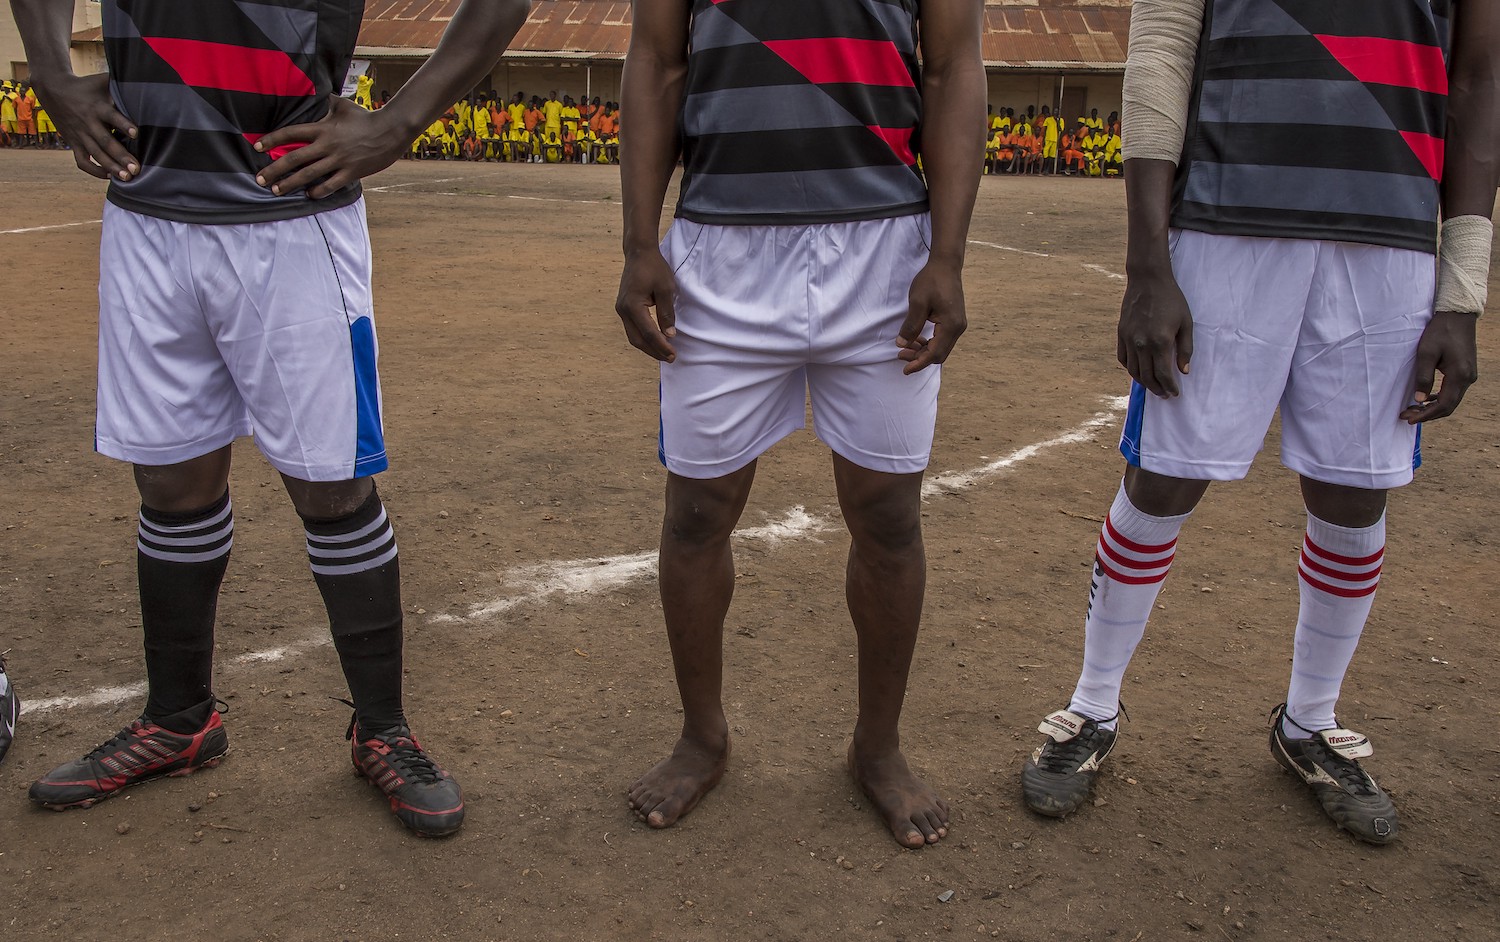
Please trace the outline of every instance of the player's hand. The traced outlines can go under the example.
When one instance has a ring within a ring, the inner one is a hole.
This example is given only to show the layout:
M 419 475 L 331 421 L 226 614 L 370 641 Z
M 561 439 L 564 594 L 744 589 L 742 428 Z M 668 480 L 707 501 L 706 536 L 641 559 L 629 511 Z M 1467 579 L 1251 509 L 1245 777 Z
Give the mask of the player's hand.
M 1432 421 L 1450 415 L 1457 409 L 1467 390 L 1478 379 L 1476 333 L 1477 315 L 1445 311 L 1435 313 L 1422 335 L 1417 348 L 1415 379 L 1412 397 L 1417 402 L 1400 412 L 1400 418 L 1410 424 Z M 1442 387 L 1433 395 L 1437 371 L 1443 375 Z
M 116 109 L 109 92 L 109 79 L 106 72 L 82 77 L 69 74 L 35 78 L 38 99 L 54 122 L 63 138 L 72 149 L 75 162 L 81 170 L 101 179 L 131 180 L 139 171 L 139 161 L 128 152 L 116 133 L 135 139 L 138 135 L 138 128 Z
M 1150 392 L 1162 398 L 1170 398 L 1181 394 L 1177 372 L 1188 374 L 1193 350 L 1193 321 L 1189 306 L 1169 267 L 1165 266 L 1159 273 L 1130 276 L 1122 303 L 1117 335 L 1117 359 L 1133 379 Z
M 313 199 L 325 197 L 391 165 L 411 145 L 392 126 L 385 109 L 370 112 L 339 96 L 330 96 L 330 106 L 323 118 L 316 122 L 285 127 L 266 134 L 255 143 L 255 150 L 269 154 L 279 147 L 294 147 L 257 173 L 256 182 L 280 196 L 303 190 Z
M 909 293 L 909 309 L 895 342 L 900 349 L 896 356 L 907 363 L 902 372 L 909 375 L 934 364 L 941 364 L 948 358 L 967 325 L 965 302 L 961 278 L 961 268 L 952 263 L 929 261 L 914 277 Z M 929 321 L 935 326 L 931 338 L 920 337 L 922 330 Z
M 659 361 L 674 362 L 676 353 L 669 339 L 676 335 L 674 306 L 676 287 L 674 274 L 659 250 L 654 247 L 627 253 L 615 307 L 631 345 Z

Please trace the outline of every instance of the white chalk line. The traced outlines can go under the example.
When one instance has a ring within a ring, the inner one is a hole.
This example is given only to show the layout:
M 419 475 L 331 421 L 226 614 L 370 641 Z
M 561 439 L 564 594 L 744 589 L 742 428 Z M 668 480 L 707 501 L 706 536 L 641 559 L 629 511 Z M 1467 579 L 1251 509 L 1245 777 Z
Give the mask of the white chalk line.
M 587 595 L 619 588 L 656 575 L 658 554 L 653 550 L 633 554 L 547 563 L 511 569 L 501 577 L 514 593 L 472 605 L 466 615 L 435 615 L 429 620 L 441 623 L 480 622 L 524 605 L 558 596 Z M 1052 448 L 1092 440 L 1100 430 L 1110 425 L 1128 403 L 1127 397 L 1109 397 L 1105 408 L 1084 422 L 1048 440 L 1028 445 L 1000 458 L 968 470 L 937 475 L 923 484 L 922 495 L 924 500 L 940 497 L 969 487 L 1008 470 Z M 735 537 L 774 544 L 807 538 L 836 527 L 832 520 L 807 513 L 800 505 L 778 521 L 736 531 Z
M 1063 261 L 1065 256 L 1057 256 L 1047 253 L 1028 250 L 992 242 L 971 239 L 966 242 L 973 245 L 1039 258 L 1056 258 Z M 1102 275 L 1112 280 L 1125 280 L 1126 276 L 1096 264 L 1090 263 L 1080 263 L 1083 269 Z
M 103 219 L 93 219 L 84 221 L 61 224 L 56 224 L 12 229 L 0 230 L 0 234 L 23 234 L 58 229 L 101 224 Z
M 429 617 L 431 623 L 460 623 L 484 620 L 526 604 L 540 602 L 555 596 L 589 595 L 617 588 L 655 576 L 657 569 L 657 552 L 652 550 L 631 554 L 551 562 L 511 569 L 502 576 L 502 581 L 518 592 L 473 605 L 465 615 L 438 614 Z M 774 546 L 784 541 L 806 538 L 834 527 L 828 519 L 807 513 L 803 507 L 797 505 L 780 519 L 758 527 L 741 528 L 733 534 L 737 539 L 758 541 Z
M 466 176 L 425 180 L 418 180 L 395 184 L 389 184 L 378 186 L 364 186 L 364 192 L 386 193 L 409 187 L 424 185 L 434 185 L 444 183 L 482 179 L 498 175 L 499 171 Z
M 126 685 L 98 688 L 88 693 L 74 696 L 60 696 L 23 702 L 23 713 L 28 716 L 59 710 L 67 710 L 83 707 L 107 707 L 145 696 L 147 684 L 142 681 Z M 227 663 L 233 667 L 277 662 L 332 643 L 327 634 L 279 647 L 245 653 L 231 658 Z
M 520 607 L 557 598 L 589 597 L 654 577 L 657 569 L 657 554 L 654 549 L 635 553 L 557 561 L 512 568 L 500 576 L 510 593 L 472 605 L 464 615 L 437 614 L 427 617 L 432 624 L 460 624 L 486 621 Z M 1124 397 L 1110 397 L 1105 408 L 1082 423 L 1048 440 L 1028 445 L 970 470 L 939 474 L 923 484 L 922 496 L 925 501 L 962 490 L 1010 470 L 1052 448 L 1089 441 L 1113 422 L 1129 400 Z M 760 542 L 770 547 L 794 540 L 815 539 L 818 534 L 837 528 L 835 522 L 796 506 L 779 519 L 734 531 L 736 539 Z M 110 706 L 144 695 L 146 683 L 139 683 L 97 689 L 85 694 L 53 697 L 24 704 L 27 715 L 62 709 Z M 329 643 L 327 635 L 288 645 L 239 655 L 228 662 L 235 667 L 279 661 Z

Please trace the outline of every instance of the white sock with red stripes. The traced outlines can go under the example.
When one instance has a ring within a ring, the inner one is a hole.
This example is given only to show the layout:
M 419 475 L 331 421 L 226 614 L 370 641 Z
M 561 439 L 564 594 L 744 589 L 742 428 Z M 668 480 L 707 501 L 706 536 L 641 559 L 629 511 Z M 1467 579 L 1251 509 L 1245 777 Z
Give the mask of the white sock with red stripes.
M 1114 728 L 1125 670 L 1144 634 L 1146 623 L 1175 555 L 1177 537 L 1189 514 L 1160 518 L 1144 514 L 1130 503 L 1122 484 L 1104 524 L 1097 547 L 1085 633 L 1083 669 L 1068 709 Z
M 1343 680 L 1369 614 L 1379 579 L 1385 547 L 1385 517 L 1366 529 L 1339 527 L 1309 514 L 1299 566 L 1300 608 L 1296 627 L 1293 662 L 1283 732 L 1291 738 L 1307 738 L 1314 732 L 1336 728 L 1335 707 Z

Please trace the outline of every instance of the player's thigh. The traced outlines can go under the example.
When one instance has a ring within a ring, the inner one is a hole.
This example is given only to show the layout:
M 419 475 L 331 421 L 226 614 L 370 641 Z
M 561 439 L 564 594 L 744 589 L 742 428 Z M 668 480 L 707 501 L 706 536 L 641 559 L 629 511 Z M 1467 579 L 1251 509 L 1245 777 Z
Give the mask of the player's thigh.
M 1282 458 L 1288 467 L 1316 481 L 1362 488 L 1383 489 L 1408 484 L 1419 461 L 1419 428 L 1402 421 L 1398 415 L 1412 400 L 1417 345 L 1431 316 L 1434 290 L 1434 268 L 1431 254 L 1403 249 L 1348 243 L 1322 242 L 1312 302 L 1305 318 L 1282 404 Z
M 250 225 L 212 227 L 217 261 L 205 289 L 215 301 L 211 316 L 218 345 L 237 382 L 252 418 L 257 445 L 279 472 L 301 481 L 338 481 L 377 473 L 387 466 L 377 365 L 378 351 L 371 294 L 371 258 L 363 201 L 306 217 Z
M 1130 464 L 1170 477 L 1204 480 L 1232 480 L 1242 478 L 1259 452 L 1287 381 L 1304 311 L 1308 303 L 1316 261 L 1316 245 L 1302 240 L 1250 238 L 1179 230 L 1172 233 L 1173 270 L 1193 317 L 1193 350 L 1189 373 L 1179 376 L 1181 395 L 1170 399 L 1157 398 L 1133 382 L 1120 449 Z
M 813 362 L 807 370 L 816 432 L 837 454 L 862 467 L 887 474 L 909 474 L 924 470 L 930 457 L 942 368 L 934 365 L 906 376 L 895 341 L 909 309 L 911 283 L 929 257 L 930 217 L 926 213 L 813 227 L 817 238 L 812 317 Z M 931 336 L 931 324 L 924 326 L 923 336 Z
M 804 422 L 807 345 L 807 306 L 806 227 L 711 226 L 678 219 L 662 244 L 663 255 L 676 274 L 674 361 L 661 366 L 661 458 L 669 470 L 686 478 L 713 478 L 738 470 Z
M 192 231 L 204 228 L 136 214 L 105 203 L 100 252 L 98 376 L 95 434 L 96 449 L 109 457 L 149 466 L 173 465 L 211 453 L 251 430 L 241 396 L 218 349 L 199 300 L 190 245 Z

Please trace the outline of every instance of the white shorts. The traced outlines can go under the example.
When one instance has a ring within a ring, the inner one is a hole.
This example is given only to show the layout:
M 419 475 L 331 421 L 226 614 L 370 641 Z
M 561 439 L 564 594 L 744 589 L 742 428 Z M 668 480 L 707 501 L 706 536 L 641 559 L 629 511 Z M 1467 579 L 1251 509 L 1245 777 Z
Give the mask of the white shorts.
M 207 454 L 248 433 L 277 470 L 304 481 L 333 481 L 374 474 L 387 468 L 370 285 L 371 261 L 363 200 L 338 209 L 289 220 L 233 225 L 188 224 L 137 214 L 106 203 L 101 244 L 99 365 L 95 449 L 110 457 L 145 465 L 169 465 Z
M 1121 449 L 1128 462 L 1152 472 L 1185 479 L 1228 480 L 1244 478 L 1277 410 L 1281 409 L 1283 465 L 1320 482 L 1372 489 L 1393 488 L 1409 483 L 1420 460 L 1420 430 L 1397 417 L 1412 400 L 1416 346 L 1433 312 L 1435 256 L 1417 251 L 1352 243 L 1214 235 L 1191 230 L 1174 230 L 1171 235 L 1173 270 L 1194 317 L 1192 372 L 1180 377 L 1181 396 L 1164 401 L 1133 383 Z
M 920 473 L 930 460 L 940 379 L 939 365 L 905 376 L 895 341 L 909 307 L 909 287 L 930 253 L 930 217 L 923 214 L 863 221 L 797 226 L 717 226 L 676 219 L 661 247 L 677 277 L 675 362 L 661 365 L 660 458 L 672 473 L 699 480 L 724 476 L 745 466 L 786 435 L 803 426 L 810 392 L 816 434 L 838 454 L 861 467 L 888 473 Z

